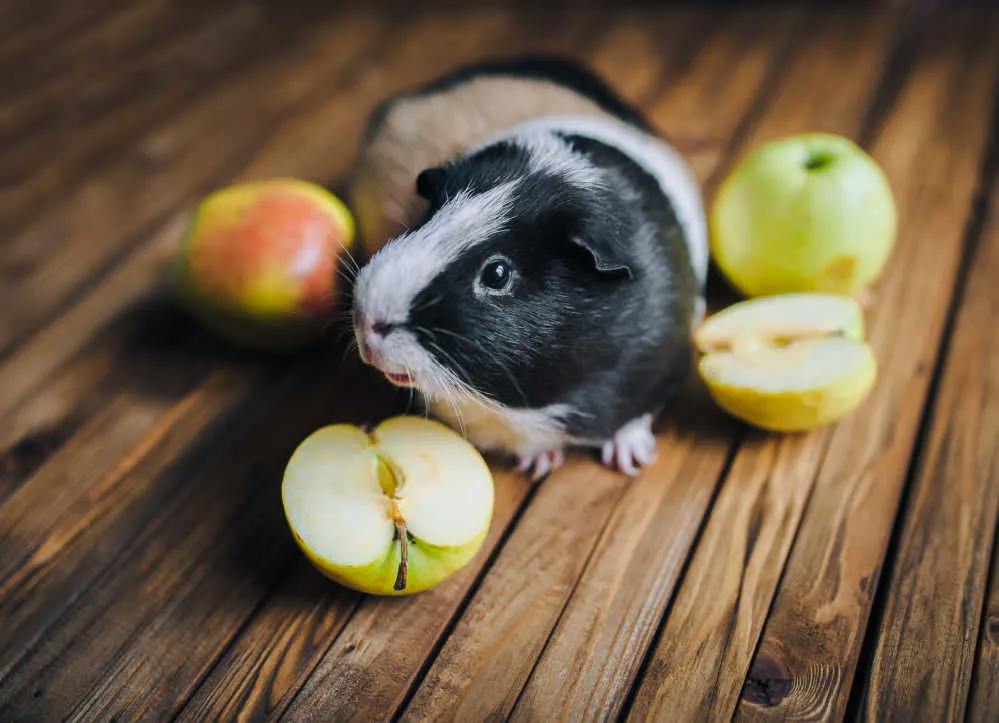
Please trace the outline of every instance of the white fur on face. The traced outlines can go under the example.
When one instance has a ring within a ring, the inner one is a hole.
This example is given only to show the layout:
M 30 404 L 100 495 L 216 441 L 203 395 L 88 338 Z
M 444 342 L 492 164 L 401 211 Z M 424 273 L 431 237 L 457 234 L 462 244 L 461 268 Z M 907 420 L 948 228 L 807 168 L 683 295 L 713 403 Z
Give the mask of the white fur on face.
M 507 225 L 517 181 L 511 181 L 477 195 L 463 191 L 447 201 L 423 227 L 400 236 L 383 246 L 360 272 L 355 289 L 355 305 L 374 322 L 401 323 L 408 319 L 413 301 L 452 261 L 469 248 L 487 241 Z
M 468 248 L 486 242 L 502 229 L 508 221 L 517 182 L 513 181 L 476 195 L 464 191 L 447 201 L 424 226 L 390 241 L 361 269 L 355 289 L 355 323 L 363 313 L 371 322 L 400 325 L 408 320 L 414 299 L 455 259 Z M 467 398 L 480 404 L 487 401 L 463 385 L 452 372 L 442 365 L 422 345 L 412 331 L 402 326 L 385 335 L 368 334 L 359 326 L 355 326 L 355 333 L 360 347 L 371 352 L 374 365 L 387 374 L 408 374 L 416 388 L 427 398 L 444 400 L 453 405 L 456 398 Z

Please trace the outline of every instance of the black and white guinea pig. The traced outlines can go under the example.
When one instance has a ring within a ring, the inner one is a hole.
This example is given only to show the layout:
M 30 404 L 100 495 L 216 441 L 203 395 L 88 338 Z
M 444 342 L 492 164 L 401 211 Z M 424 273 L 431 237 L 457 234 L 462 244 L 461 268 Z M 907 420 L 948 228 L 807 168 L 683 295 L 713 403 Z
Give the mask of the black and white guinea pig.
M 690 371 L 692 327 L 701 319 L 708 258 L 705 217 L 699 185 L 683 158 L 599 78 L 573 61 L 543 57 L 494 62 L 465 68 L 417 90 L 389 99 L 373 113 L 359 156 L 351 199 L 370 258 L 355 280 L 353 324 L 362 359 L 381 370 L 393 384 L 415 388 L 433 415 L 460 430 L 480 449 L 512 454 L 537 479 L 562 463 L 566 446 L 598 449 L 604 462 L 633 475 L 656 456 L 652 421 Z

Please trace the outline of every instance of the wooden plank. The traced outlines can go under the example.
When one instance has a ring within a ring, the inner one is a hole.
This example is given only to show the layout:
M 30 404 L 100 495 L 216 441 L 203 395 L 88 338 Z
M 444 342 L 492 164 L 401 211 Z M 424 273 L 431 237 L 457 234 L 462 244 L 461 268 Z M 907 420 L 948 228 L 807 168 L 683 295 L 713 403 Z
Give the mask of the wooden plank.
M 179 721 L 276 719 L 280 717 L 357 608 L 363 595 L 332 584 L 318 572 L 301 556 L 232 645 L 223 655 L 180 712 Z M 481 555 L 470 564 L 474 567 L 466 574 L 474 576 L 485 561 Z M 489 539 L 487 547 L 496 542 Z M 449 583 L 461 585 L 462 580 Z
M 901 222 L 900 242 L 883 278 L 874 290 L 868 324 L 869 336 L 880 365 L 878 384 L 863 409 L 834 427 L 827 452 L 815 470 L 814 487 L 736 711 L 738 719 L 841 719 L 845 710 L 869 613 L 912 449 L 961 254 L 963 233 L 977 184 L 997 70 L 996 47 L 985 40 L 994 27 L 972 16 L 959 13 L 938 19 L 933 39 L 942 43 L 922 55 L 871 151 L 887 172 L 896 193 Z
M 125 10 L 120 3 L 116 4 L 113 0 L 96 0 L 86 3 L 46 2 L 22 1 L 18 3 L 5 3 L 0 9 L 3 14 L 0 24 L 0 67 L 7 71 L 2 78 L 5 88 L 8 81 L 15 82 L 20 79 L 18 72 L 39 47 L 55 46 L 65 41 L 67 35 L 78 33 Z
M 237 76 L 251 74 L 254 68 L 272 62 L 275 55 L 296 56 L 306 65 L 311 38 L 330 36 L 329 23 L 291 23 L 283 19 L 285 12 L 271 18 L 260 5 L 244 3 L 234 6 L 168 5 L 173 12 L 156 14 L 146 11 L 147 2 L 135 5 L 137 28 L 101 27 L 97 48 L 80 47 L 71 52 L 72 61 L 58 57 L 55 68 L 64 68 L 49 80 L 36 82 L 34 92 L 20 91 L 0 112 L 0 138 L 7 137 L 6 150 L 0 157 L 0 167 L 18 183 L 0 198 L 0 227 L 12 229 L 33 219 L 45 204 L 57 203 L 78 181 L 121 158 L 118 150 L 129 147 L 151 127 L 179 114 L 195 100 L 217 92 Z M 155 167 L 160 160 L 156 153 L 140 153 L 135 162 Z M 59 163 L 42 163 L 55 145 L 60 148 Z
M 108 419 L 127 406 L 120 400 L 82 430 L 61 455 L 57 455 L 30 480 L 31 490 L 20 497 L 15 495 L 4 504 L 5 548 L 18 551 L 3 569 L 0 617 L 5 633 L 0 650 L 0 700 L 6 699 L 10 676 L 34 653 L 39 640 L 64 614 L 68 605 L 87 593 L 99 578 L 132 544 L 184 484 L 163 474 L 198 439 L 211 439 L 238 418 L 253 377 L 239 377 L 231 372 L 214 375 L 145 427 L 146 436 L 121 458 L 112 458 L 90 475 L 79 474 L 79 467 L 108 447 L 115 452 L 123 446 L 104 433 L 115 431 Z M 131 418 L 143 413 L 153 418 L 158 410 L 141 407 L 130 414 Z M 47 491 L 54 498 L 51 509 L 44 495 Z M 25 509 L 26 519 L 18 520 L 15 513 Z M 49 509 L 62 515 L 51 518 Z
M 969 692 L 999 510 L 999 402 L 999 341 L 994 332 L 999 293 L 994 281 L 999 277 L 999 193 L 992 193 L 992 217 L 970 261 L 968 286 L 962 297 L 927 437 L 908 503 L 899 516 L 903 519 L 894 567 L 887 579 L 887 597 L 864 702 L 864 715 L 871 720 L 964 720 Z M 984 688 L 996 688 L 999 678 L 985 678 Z M 999 706 L 991 708 L 994 718 Z
M 594 71 L 609 81 L 617 93 L 639 108 L 646 108 L 658 100 L 664 88 L 685 71 L 709 35 L 720 23 L 718 13 L 710 8 L 699 8 L 696 12 L 667 9 L 652 11 L 646 7 L 621 6 L 615 9 L 615 20 L 609 31 L 587 61 Z M 662 59 L 659 62 L 649 62 L 650 58 Z
M 7 90 L 11 94 L 10 101 L 0 112 L 0 138 L 14 141 L 20 131 L 38 132 L 48 125 L 59 125 L 69 122 L 78 100 L 88 97 L 87 88 L 80 88 L 80 84 L 95 83 L 98 90 L 131 72 L 132 68 L 121 68 L 115 73 L 115 63 L 142 58 L 144 53 L 176 39 L 177 32 L 189 31 L 199 18 L 195 8 L 184 8 L 162 0 L 145 0 L 125 5 L 106 15 L 91 27 L 79 28 L 68 38 L 55 45 L 47 38 L 48 52 L 39 55 L 36 44 L 33 55 L 25 57 Z M 23 110 L 41 99 L 47 99 L 47 113 L 23 117 Z M 14 47 L 5 47 L 0 53 L 0 59 L 11 51 Z M 13 148 L 5 146 L 2 150 L 6 156 Z M 200 18 L 209 17 L 202 9 Z
M 653 720 L 668 714 L 680 720 L 720 720 L 732 716 L 755 646 L 801 516 L 813 478 L 829 440 L 828 429 L 810 435 L 780 436 L 751 432 L 745 438 L 715 504 L 636 693 L 628 718 Z M 752 149 L 774 138 L 815 130 L 856 137 L 879 86 L 898 20 L 894 14 L 851 9 L 821 16 L 822 29 L 814 33 L 779 88 L 776 99 L 742 145 Z M 840 78 L 835 96 L 830 96 L 826 80 L 832 73 Z
M 93 387 L 103 375 L 107 359 L 106 355 L 91 365 L 90 373 L 80 379 L 79 383 L 67 387 L 58 374 L 69 360 L 75 357 L 88 345 L 100 345 L 101 337 L 108 334 L 108 327 L 123 323 L 123 318 L 141 311 L 151 298 L 168 293 L 163 284 L 180 236 L 189 217 L 183 212 L 137 252 L 129 257 L 88 296 L 57 319 L 17 350 L 0 365 L 0 419 L 11 418 L 15 409 L 20 422 L 12 428 L 0 426 L 0 448 L 8 449 L 15 443 L 33 415 L 24 408 L 24 402 L 38 395 L 49 395 L 43 384 L 60 393 L 41 404 L 47 411 L 64 406 L 74 387 L 77 396 L 88 387 Z M 45 426 L 54 426 L 50 416 Z
M 189 204 L 209 189 L 229 181 L 274 126 L 313 97 L 335 91 L 338 79 L 348 82 L 359 58 L 384 37 L 379 19 L 370 12 L 359 10 L 345 15 L 328 35 L 317 35 L 307 64 L 290 55 L 273 64 L 266 64 L 151 131 L 115 163 L 91 177 L 62 203 L 0 249 L 0 270 L 6 281 L 0 288 L 0 305 L 6 312 L 0 319 L 0 354 L 81 290 L 86 281 L 144 238 L 152 225 L 165 222 L 180 204 Z M 152 158 L 156 162 L 136 164 L 133 154 Z
M 177 9 L 176 3 L 140 2 L 124 6 L 128 10 L 106 20 L 88 32 L 80 32 L 48 53 L 27 62 L 18 77 L 21 86 L 9 89 L 10 99 L 0 111 L 0 163 L 10 188 L 0 199 L 0 222 L 9 232 L 32 217 L 36 205 L 60 191 L 53 178 L 65 178 L 72 170 L 93 173 L 98 165 L 117 157 L 107 151 L 129 146 L 133 135 L 163 121 L 163 112 L 180 110 L 176 104 L 160 105 L 160 116 L 142 112 L 141 108 L 160 101 L 163 91 L 169 100 L 172 87 L 183 83 L 189 87 L 203 84 L 205 76 L 191 72 L 199 54 L 203 57 L 206 38 L 220 45 L 211 55 L 227 56 L 229 49 L 241 47 L 258 14 L 251 6 L 239 6 L 232 13 Z M 58 162 L 50 162 L 53 147 L 60 149 Z M 136 132 L 127 134 L 130 121 Z
M 999 539 L 994 539 L 989 584 L 989 591 L 982 615 L 982 623 L 980 627 L 977 658 L 975 665 L 967 719 L 973 723 L 992 723 L 999 706 Z
M 650 635 L 656 626 L 655 602 L 647 605 L 640 588 L 667 591 L 675 580 L 709 502 L 731 441 L 729 424 L 691 388 L 675 407 L 695 409 L 674 428 L 660 433 L 659 461 L 634 481 L 601 469 L 589 459 L 564 468 L 545 481 L 417 690 L 402 719 L 478 720 L 495 718 L 576 719 L 583 713 L 563 707 L 592 695 L 595 703 L 587 713 L 613 717 L 628 692 L 628 680 L 641 662 L 644 644 L 616 626 L 621 616 Z M 676 106 L 669 93 L 654 107 L 650 117 L 673 137 L 690 139 L 696 132 L 705 149 L 730 136 L 752 103 L 786 40 L 795 33 L 797 13 L 762 14 L 753 11 L 732 16 L 711 36 L 688 70 L 676 79 Z M 530 699 L 513 709 L 555 625 L 553 658 L 543 659 L 539 686 L 524 692 Z M 596 662 L 575 687 L 576 676 L 599 639 L 614 651 Z M 700 455 L 692 452 L 695 437 L 711 438 Z M 712 171 L 703 154 L 698 169 L 703 180 Z M 562 692 L 548 699 L 548 678 Z M 717 89 L 713 98 L 694 90 L 707 86 Z M 605 662 L 613 671 L 590 676 Z M 668 593 L 653 598 L 666 601 Z
M 118 492 L 108 522 L 97 509 L 94 522 L 81 531 L 90 544 L 70 546 L 67 555 L 75 568 L 86 570 L 100 544 L 126 545 L 115 564 L 66 597 L 54 597 L 46 589 L 40 597 L 62 608 L 58 623 L 34 641 L 0 683 L 1 715 L 8 719 L 131 719 L 143 715 L 160 720 L 178 707 L 274 581 L 295 547 L 282 516 L 276 482 L 292 449 L 310 431 L 330 418 L 361 423 L 386 401 L 372 386 L 372 376 L 356 366 L 331 376 L 331 358 L 313 359 L 280 386 L 269 389 L 270 403 L 259 406 L 234 429 L 209 413 L 215 423 L 193 443 L 189 437 L 180 446 L 143 457 L 137 467 L 112 485 Z M 342 392 L 364 385 L 370 392 L 361 398 Z M 139 527 L 138 537 L 122 535 L 122 527 Z

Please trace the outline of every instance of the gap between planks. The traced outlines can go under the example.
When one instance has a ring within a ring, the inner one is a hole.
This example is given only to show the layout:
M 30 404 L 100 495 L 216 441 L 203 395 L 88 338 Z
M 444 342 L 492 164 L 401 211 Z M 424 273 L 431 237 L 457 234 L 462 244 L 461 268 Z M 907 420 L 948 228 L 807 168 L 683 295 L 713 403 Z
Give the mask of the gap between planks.
M 999 247 L 999 83 L 994 90 L 990 144 L 980 175 L 980 188 L 968 225 L 964 254 L 928 396 L 930 401 L 923 415 L 889 550 L 864 646 L 848 717 L 876 719 L 922 716 L 936 720 L 964 720 L 987 721 L 997 702 L 986 702 L 999 677 L 987 670 L 979 698 L 970 695 L 973 677 L 983 668 L 975 665 L 976 652 L 990 641 L 988 584 L 989 558 L 995 549 L 999 503 L 999 475 L 993 444 L 999 431 L 999 380 L 990 362 L 999 355 L 987 331 L 999 304 L 993 288 Z

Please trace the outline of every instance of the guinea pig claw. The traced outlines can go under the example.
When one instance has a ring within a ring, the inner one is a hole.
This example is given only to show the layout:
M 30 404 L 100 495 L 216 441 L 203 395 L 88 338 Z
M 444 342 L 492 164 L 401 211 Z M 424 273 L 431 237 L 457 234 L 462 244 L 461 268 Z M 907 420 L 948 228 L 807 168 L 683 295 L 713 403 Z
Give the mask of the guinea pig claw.
M 520 458 L 518 466 L 519 471 L 528 473 L 533 482 L 538 482 L 551 472 L 563 465 L 565 460 L 564 451 L 561 449 L 555 449 L 542 452 L 534 456 L 524 456 Z
M 629 422 L 616 433 L 612 439 L 603 444 L 601 458 L 605 466 L 613 466 L 630 476 L 637 476 L 643 467 L 653 463 L 657 457 L 657 444 L 651 429 L 652 415 L 644 415 Z

